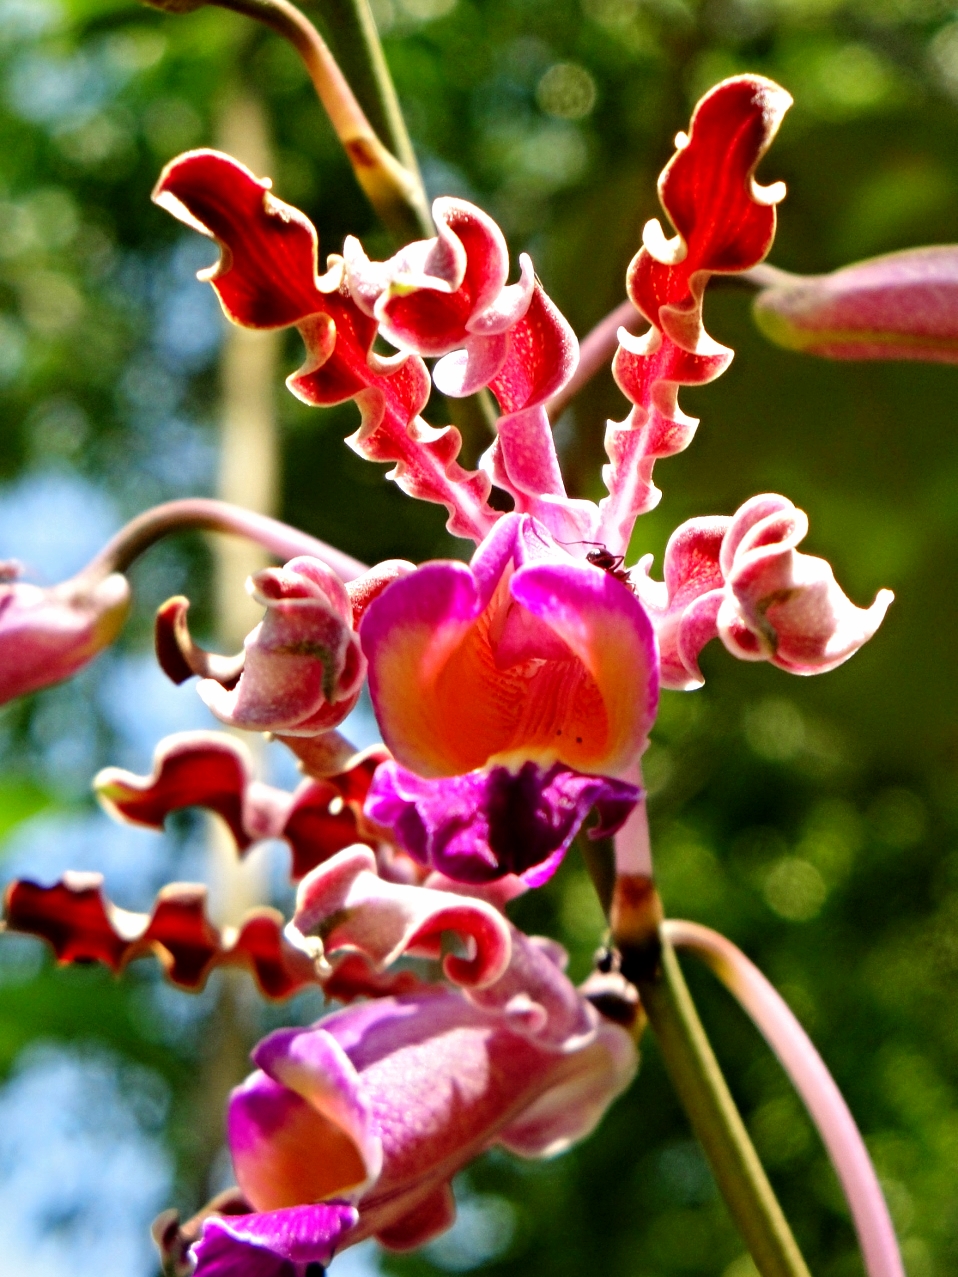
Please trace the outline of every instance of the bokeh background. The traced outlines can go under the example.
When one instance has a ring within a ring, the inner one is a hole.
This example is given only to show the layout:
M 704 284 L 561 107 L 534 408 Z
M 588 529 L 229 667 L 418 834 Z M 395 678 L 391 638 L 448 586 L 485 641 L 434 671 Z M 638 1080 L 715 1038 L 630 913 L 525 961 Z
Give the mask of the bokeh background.
M 647 767 L 658 870 L 667 911 L 721 928 L 762 965 L 814 1037 L 864 1130 L 901 1236 L 909 1277 L 946 1277 L 958 1268 L 958 700 L 954 672 L 958 545 L 958 370 L 918 364 L 830 364 L 770 347 L 752 325 L 748 290 L 717 286 L 707 298 L 707 326 L 738 355 L 722 381 L 681 397 L 704 422 L 688 452 L 657 467 L 664 501 L 638 528 L 632 553 L 661 552 L 671 528 L 694 513 L 729 513 L 754 491 L 782 490 L 811 514 L 810 550 L 827 556 L 857 603 L 890 585 L 898 598 L 877 638 L 841 670 L 813 681 L 734 661 L 715 644 L 704 654 L 705 690 L 666 696 Z M 148 202 L 159 167 L 181 149 L 215 142 L 236 95 L 258 103 L 270 134 L 276 192 L 314 217 L 326 252 L 357 232 L 373 256 L 388 249 L 293 56 L 279 40 L 220 10 L 174 18 L 117 0 L 0 0 L 0 556 L 22 559 L 35 580 L 53 582 L 76 570 L 123 520 L 154 501 L 216 490 L 224 326 L 210 290 L 193 277 L 216 252 Z M 379 0 L 373 6 L 431 194 L 462 194 L 490 209 L 581 334 L 622 300 L 624 270 L 656 205 L 655 179 L 698 95 L 718 79 L 746 69 L 776 77 L 797 99 L 761 172 L 789 184 L 772 262 L 807 273 L 904 246 L 958 240 L 958 19 L 942 0 Z M 116 980 L 100 969 L 57 970 L 40 941 L 1 936 L 0 961 L 0 1277 L 150 1277 L 157 1271 L 146 1226 L 165 1204 L 189 1212 L 230 1177 L 221 1147 L 219 1096 L 241 1074 L 247 1041 L 264 1028 L 320 1014 L 315 998 L 265 1008 L 246 987 L 215 978 L 198 998 L 165 987 L 148 961 Z M 417 1256 L 384 1258 L 366 1246 L 335 1261 L 336 1277 L 477 1271 L 515 1277 L 750 1277 L 746 1258 L 649 1040 L 638 1080 L 591 1141 L 557 1161 L 532 1165 L 493 1153 L 457 1181 L 461 1217 L 452 1232 Z M 209 722 L 192 689 L 166 684 L 149 655 L 151 611 L 170 593 L 190 593 L 200 635 L 217 639 L 209 544 L 186 536 L 155 548 L 135 570 L 136 613 L 121 643 L 78 679 L 7 708 L 0 714 L 0 876 L 54 881 L 67 867 L 101 870 L 118 904 L 145 909 L 162 881 L 208 873 L 208 831 L 184 817 L 166 837 L 112 826 L 88 796 L 92 772 L 109 762 L 145 771 L 163 733 Z M 443 532 L 443 511 L 412 502 L 342 445 L 356 410 L 308 411 L 274 380 L 280 437 L 279 513 L 366 561 L 466 553 Z M 829 1277 L 861 1274 L 846 1209 L 819 1142 L 766 1048 L 709 976 L 688 972 L 722 1062 L 814 1273 Z M 603 930 L 584 870 L 571 860 L 550 887 L 518 905 L 519 921 L 562 937 L 582 977 Z M 625 402 L 608 376 L 597 378 L 556 426 L 566 470 L 579 494 L 598 495 L 604 419 L 625 415 Z M 263 850 L 260 879 L 281 895 L 286 852 Z M 266 771 L 289 783 L 290 766 L 267 752 Z M 367 711 L 353 725 L 360 745 L 376 733 Z M 300 359 L 292 336 L 278 358 L 284 373 Z M 340 0 L 305 5 L 320 25 Z

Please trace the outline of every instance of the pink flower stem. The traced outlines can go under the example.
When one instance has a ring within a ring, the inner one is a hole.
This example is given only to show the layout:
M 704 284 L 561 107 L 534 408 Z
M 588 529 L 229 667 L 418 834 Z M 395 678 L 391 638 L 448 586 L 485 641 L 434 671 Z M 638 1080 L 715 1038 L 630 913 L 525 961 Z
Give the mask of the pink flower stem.
M 709 928 L 690 922 L 669 920 L 662 925 L 662 932 L 675 947 L 688 949 L 703 960 L 747 1012 L 772 1048 L 802 1099 L 821 1136 L 843 1188 L 853 1218 L 868 1277 L 904 1277 L 904 1270 L 892 1222 L 873 1166 L 860 1133 L 844 1099 L 816 1049 L 783 999 L 760 971 L 732 942 Z
M 777 268 L 766 262 L 762 262 L 748 270 L 743 272 L 735 278 L 756 288 L 761 289 L 800 282 L 805 277 Z
M 628 298 L 603 319 L 581 342 L 578 365 L 567 385 L 547 403 L 546 407 L 550 420 L 555 421 L 581 389 L 603 368 L 609 366 L 618 345 L 617 333 L 621 326 L 634 333 L 648 326 L 647 322 Z
M 139 556 L 160 539 L 172 533 L 196 529 L 215 531 L 245 537 L 263 547 L 278 558 L 285 560 L 301 555 L 317 557 L 347 582 L 367 571 L 366 565 L 321 541 L 268 516 L 252 512 L 226 502 L 209 498 L 190 498 L 165 503 L 149 509 L 129 522 L 113 537 L 84 570 L 83 575 L 98 577 L 114 572 L 124 572 Z
M 615 837 L 615 864 L 617 876 L 644 876 L 651 881 L 653 873 L 647 806 L 640 763 L 636 763 L 621 777 L 643 789 L 641 798 Z

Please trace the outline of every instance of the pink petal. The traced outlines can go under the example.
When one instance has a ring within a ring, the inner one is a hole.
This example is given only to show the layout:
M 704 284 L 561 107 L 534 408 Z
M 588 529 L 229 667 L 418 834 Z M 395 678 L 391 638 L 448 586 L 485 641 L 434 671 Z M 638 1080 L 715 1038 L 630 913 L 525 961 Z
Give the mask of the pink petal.
M 528 254 L 522 253 L 519 259 L 520 279 L 516 284 L 503 287 L 484 309 L 477 310 L 467 323 L 467 328 L 470 333 L 478 335 L 489 335 L 509 332 L 525 316 L 533 299 L 536 284 L 533 263 Z
M 724 580 L 720 559 L 731 521 L 723 517 L 707 517 L 689 520 L 673 533 L 666 548 L 664 563 L 664 582 L 660 585 L 648 577 L 651 555 L 632 574 L 633 585 L 646 607 L 655 629 L 660 655 L 660 675 L 663 686 L 686 691 L 701 686 L 704 681 L 698 666 L 698 656 L 705 644 L 717 635 L 716 620 L 724 595 Z
M 341 580 L 318 560 L 300 556 L 280 568 L 265 569 L 252 578 L 255 598 L 267 608 L 263 622 L 246 638 L 244 669 L 234 688 L 228 689 L 212 679 L 204 679 L 197 688 L 202 699 L 223 722 L 249 730 L 274 731 L 289 735 L 310 735 L 338 725 L 353 708 L 365 677 L 365 660 L 352 625 L 352 606 Z
M 253 1052 L 254 1063 L 270 1078 L 304 1099 L 315 1111 L 352 1140 L 362 1160 L 365 1176 L 361 1185 L 347 1185 L 351 1192 L 374 1182 L 382 1170 L 382 1146 L 376 1131 L 372 1107 L 351 1061 L 335 1038 L 319 1029 L 293 1029 L 279 1029 L 259 1043 Z M 237 1147 L 231 1132 L 231 1147 Z
M 578 343 L 570 326 L 537 282 L 528 309 L 522 318 L 509 332 L 509 352 L 503 366 L 490 384 L 503 412 L 509 414 L 544 403 L 563 386 L 572 374 L 578 360 Z
M 596 736 L 588 753 L 588 770 L 614 775 L 626 768 L 643 752 L 658 706 L 658 664 L 654 633 L 645 611 L 633 592 L 605 572 L 586 564 L 572 563 L 567 565 L 537 564 L 522 569 L 511 579 L 510 592 L 515 601 L 541 620 L 568 646 L 594 681 L 601 701 L 603 722 L 594 714 L 581 728 Z
M 480 336 L 468 335 L 464 340 L 463 347 L 446 355 L 437 361 L 433 369 L 433 382 L 440 392 L 452 398 L 461 398 L 475 393 L 487 385 L 502 368 L 509 350 L 508 334 L 497 333 L 490 336 Z
M 704 353 L 690 353 L 653 328 L 640 339 L 620 330 L 619 347 L 613 362 L 613 372 L 619 386 L 635 406 L 624 422 L 608 422 L 604 445 L 610 460 L 602 473 L 609 495 L 599 503 L 602 516 L 599 537 L 615 553 L 625 553 L 637 517 L 655 507 L 662 495 L 651 479 L 655 461 L 684 450 L 689 445 L 699 422 L 685 414 L 678 406 L 678 386 L 706 384 L 720 375 L 733 357 L 731 351 L 716 345 Z
M 851 603 L 836 583 L 831 567 L 825 560 L 799 553 L 795 548 L 807 531 L 807 517 L 784 498 L 772 494 L 752 499 L 735 517 L 727 535 L 728 548 L 723 544 L 722 560 L 726 567 L 727 591 L 716 621 L 721 638 L 732 653 L 744 659 L 764 659 L 795 674 L 824 673 L 847 660 L 876 632 L 894 595 L 888 590 L 880 591 L 869 609 L 860 609 Z
M 387 882 L 377 876 L 375 858 L 370 850 L 358 847 L 343 851 L 312 872 L 300 884 L 293 924 L 304 936 L 319 931 L 328 954 L 342 948 L 363 953 L 381 969 L 409 950 L 438 956 L 442 931 L 455 931 L 472 944 L 473 954 L 468 958 L 446 955 L 443 966 L 449 978 L 462 985 L 479 986 L 491 983 L 501 975 L 509 960 L 510 942 L 507 924 L 495 908 L 477 899 L 462 898 L 416 886 Z
M 467 773 L 497 761 L 510 766 L 532 759 L 547 767 L 558 761 L 580 772 L 613 776 L 642 750 L 656 703 L 654 634 L 641 604 L 627 587 L 598 568 L 571 558 L 536 520 L 509 515 L 476 552 L 472 570 L 459 563 L 432 563 L 391 586 L 368 610 L 360 633 L 370 666 L 370 689 L 383 737 L 399 763 L 424 777 Z M 540 588 L 524 590 L 525 573 L 542 571 Z
M 608 1107 L 610 1095 L 620 1094 L 628 1085 L 636 1073 L 637 1061 L 631 1039 L 617 1026 L 603 1022 L 598 1029 L 596 1039 L 579 1053 L 571 1057 L 563 1078 L 525 1109 L 499 1135 L 498 1142 L 510 1152 L 526 1157 L 553 1157 L 589 1135 L 595 1129 Z
M 456 1219 L 456 1202 L 450 1185 L 446 1182 L 392 1223 L 379 1228 L 376 1236 L 381 1245 L 392 1251 L 402 1252 L 418 1248 L 448 1229 Z

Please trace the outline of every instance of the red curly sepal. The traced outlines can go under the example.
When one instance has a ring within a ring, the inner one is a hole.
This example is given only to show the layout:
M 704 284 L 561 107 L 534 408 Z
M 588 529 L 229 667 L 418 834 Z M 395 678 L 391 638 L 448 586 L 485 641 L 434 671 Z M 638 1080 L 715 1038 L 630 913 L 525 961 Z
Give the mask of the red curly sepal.
M 418 416 L 429 395 L 429 373 L 417 355 L 384 360 L 371 351 L 378 321 L 363 312 L 348 294 L 342 259 L 331 256 L 326 274 L 318 276 L 318 236 L 307 216 L 272 195 L 269 179 L 260 180 L 232 157 L 207 149 L 180 155 L 166 166 L 153 193 L 154 201 L 184 223 L 219 243 L 221 261 L 200 275 L 214 286 L 228 318 L 240 325 L 255 328 L 298 326 L 307 348 L 307 362 L 287 383 L 294 394 L 308 404 L 327 406 L 355 398 L 363 416 L 362 426 L 348 441 L 365 458 L 394 464 L 391 476 L 411 496 L 443 504 L 449 512 L 449 531 L 480 541 L 498 517 L 488 505 L 489 480 L 482 472 L 467 472 L 456 461 L 462 441 L 455 427 L 433 428 Z
M 627 280 L 628 294 L 647 319 L 685 349 L 696 352 L 704 338 L 701 325 L 701 296 L 711 273 L 736 273 L 752 267 L 764 258 L 774 238 L 776 219 L 775 205 L 785 197 L 785 187 L 781 181 L 764 187 L 755 182 L 754 173 L 792 100 L 788 93 L 772 81 L 758 75 L 742 75 L 720 82 L 701 99 L 693 113 L 688 133 L 676 137 L 677 151 L 661 174 L 658 185 L 661 202 L 678 234 L 667 241 L 657 218 L 648 222 L 643 233 L 643 247 L 630 266 Z
M 213 968 L 224 965 L 247 967 L 263 994 L 272 999 L 285 999 L 309 984 L 319 983 L 312 959 L 284 938 L 282 914 L 264 906 L 249 911 L 237 927 L 215 928 L 206 915 L 206 888 L 200 884 L 172 883 L 161 889 L 151 914 L 129 912 L 117 907 L 104 897 L 100 874 L 68 873 L 50 888 L 23 879 L 12 882 L 5 894 L 5 924 L 8 930 L 32 934 L 49 942 L 61 964 L 100 962 L 119 974 L 132 960 L 152 953 L 160 961 L 170 982 L 184 989 L 201 990 Z

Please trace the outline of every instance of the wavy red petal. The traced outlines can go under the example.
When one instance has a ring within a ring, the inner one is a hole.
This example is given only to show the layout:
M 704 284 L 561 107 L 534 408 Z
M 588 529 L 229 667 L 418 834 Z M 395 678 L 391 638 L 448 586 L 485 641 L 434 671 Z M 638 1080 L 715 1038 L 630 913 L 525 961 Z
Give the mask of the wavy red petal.
M 531 303 L 524 316 L 509 332 L 509 348 L 504 364 L 489 384 L 499 403 L 503 413 L 514 413 L 544 402 L 564 386 L 574 371 L 578 357 L 578 344 L 570 326 L 540 285 L 536 283 Z
M 660 199 L 686 249 L 683 259 L 671 265 L 657 260 L 644 248 L 633 261 L 628 278 L 629 296 L 650 321 L 661 328 L 660 308 L 665 305 L 697 307 L 704 281 L 696 287 L 692 277 L 698 272 L 738 272 L 759 263 L 771 246 L 776 224 L 775 202 L 784 196 L 784 189 L 756 190 L 753 178 L 757 165 L 773 139 L 792 98 L 776 84 L 760 76 L 747 75 L 723 81 L 703 97 L 693 113 L 686 145 L 680 147 L 659 178 Z
M 99 961 L 118 974 L 133 959 L 152 953 L 159 959 L 170 982 L 192 991 L 202 988 L 212 969 L 220 965 L 241 965 L 248 969 L 267 998 L 285 998 L 309 984 L 320 983 L 311 959 L 284 938 L 282 914 L 266 907 L 251 911 L 236 930 L 219 931 L 206 916 L 206 888 L 196 884 L 169 884 L 160 893 L 151 915 L 130 913 L 116 908 L 103 896 L 102 881 L 93 875 L 69 875 L 49 888 L 23 880 L 10 884 L 5 896 L 5 921 L 8 929 L 38 936 L 51 944 L 60 963 Z
M 720 375 L 731 361 L 731 352 L 722 348 L 710 355 L 692 354 L 676 344 L 666 335 L 650 340 L 647 354 L 620 345 L 613 362 L 613 373 L 620 387 L 636 406 L 623 422 L 608 422 L 604 446 L 610 461 L 602 473 L 610 495 L 600 502 L 602 517 L 600 537 L 614 552 L 625 552 L 637 516 L 655 507 L 662 494 L 651 479 L 656 460 L 682 452 L 690 443 L 699 421 L 687 415 L 677 406 L 679 386 L 705 384 Z
M 498 516 L 486 505 L 490 483 L 484 474 L 464 471 L 456 462 L 462 441 L 453 427 L 436 432 L 417 417 L 431 389 L 428 372 L 419 357 L 411 356 L 396 367 L 385 367 L 369 357 L 378 324 L 357 307 L 334 272 L 323 282 L 317 278 L 318 241 L 314 227 L 305 215 L 271 195 L 268 181 L 258 179 L 240 163 L 218 152 L 205 150 L 183 154 L 166 167 L 154 191 L 154 200 L 186 224 L 217 241 L 223 250 L 220 264 L 205 275 L 216 289 L 227 315 L 235 322 L 250 327 L 280 327 L 299 323 L 307 349 L 307 362 L 286 383 L 306 403 L 327 406 L 357 397 L 365 421 L 351 443 L 362 456 L 394 464 L 393 478 L 412 496 L 445 505 L 450 513 L 449 527 L 455 534 L 481 540 Z
M 91 884 L 87 876 L 75 875 L 47 888 L 26 880 L 16 880 L 9 885 L 5 893 L 4 910 L 7 929 L 40 936 L 50 944 L 59 963 L 101 962 L 115 972 L 120 970 L 131 942 L 117 933 L 107 911 L 100 883 Z
M 270 192 L 270 181 L 258 179 L 238 161 L 213 150 L 197 150 L 177 157 L 165 167 L 153 192 L 153 200 L 186 224 L 217 241 L 223 251 L 220 263 L 205 275 L 213 285 L 230 320 L 255 329 L 288 326 L 324 308 L 325 298 L 317 283 L 318 238 L 310 220 L 298 210 L 276 199 Z
M 601 539 L 614 553 L 626 552 L 636 517 L 657 505 L 660 494 L 651 480 L 654 462 L 688 447 L 698 422 L 680 411 L 676 394 L 680 385 L 704 384 L 723 373 L 733 354 L 706 335 L 702 321 L 702 295 L 710 273 L 743 271 L 759 262 L 770 248 L 775 230 L 775 204 L 784 194 L 784 187 L 759 188 L 754 181 L 755 169 L 774 137 L 791 97 L 773 81 L 749 74 L 726 80 L 710 91 L 695 107 L 688 136 L 677 138 L 678 150 L 659 178 L 660 199 L 678 234 L 667 244 L 657 223 L 646 226 L 645 245 L 631 262 L 626 280 L 630 299 L 654 327 L 642 339 L 621 335 L 613 367 L 616 381 L 635 407 L 625 422 L 608 424 L 605 443 L 610 463 L 602 472 L 610 495 L 602 501 Z
M 324 406 L 355 398 L 364 418 L 359 430 L 346 441 L 365 459 L 395 465 L 390 475 L 410 496 L 444 505 L 450 514 L 448 529 L 455 534 L 480 541 L 498 517 L 486 502 L 491 485 L 484 473 L 465 471 L 456 460 L 461 449 L 461 435 L 452 425 L 439 430 L 427 425 L 418 415 L 428 400 L 431 387 L 428 369 L 419 357 L 411 354 L 396 367 L 382 373 L 371 366 L 368 357 L 376 326 L 347 296 L 336 296 L 335 346 L 329 355 L 327 329 L 319 330 L 314 319 L 301 327 L 310 355 L 303 367 L 286 381 L 291 391 L 308 404 Z
M 104 769 L 95 782 L 98 795 L 108 810 L 131 822 L 161 830 L 169 812 L 195 806 L 215 811 L 227 824 L 240 850 L 246 850 L 255 840 L 244 824 L 244 799 L 250 779 L 245 751 L 225 735 L 205 734 L 202 740 L 173 738 L 170 748 L 158 747 L 152 775 L 144 778 L 115 768 Z
M 408 969 L 402 970 L 388 969 L 382 972 L 376 971 L 361 953 L 347 953 L 337 960 L 330 975 L 323 980 L 323 988 L 326 998 L 348 1003 L 360 997 L 372 998 L 404 995 L 427 987 L 427 982 Z
M 292 850 L 291 876 L 295 882 L 340 850 L 355 843 L 368 841 L 358 831 L 356 810 L 344 802 L 343 795 L 335 783 L 314 780 L 298 792 L 283 830 L 283 836 L 289 843 Z M 338 810 L 330 811 L 331 804 L 335 806 L 338 798 Z

